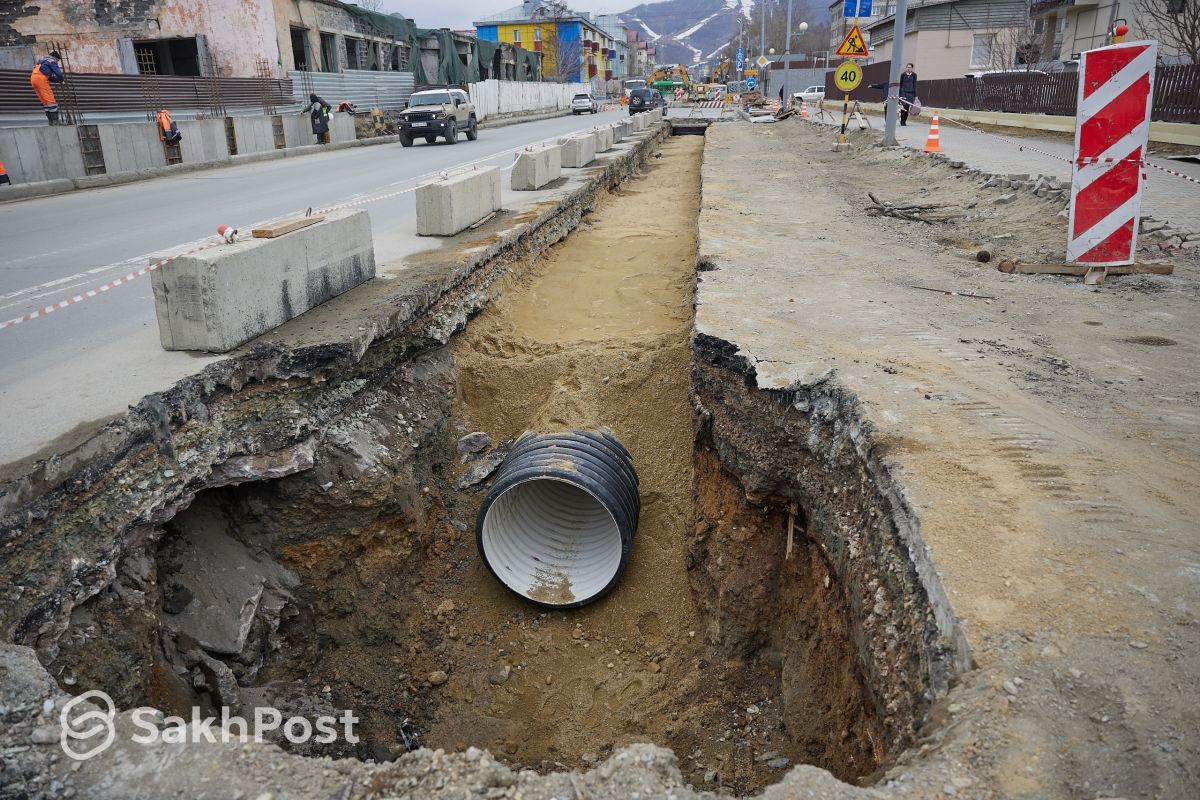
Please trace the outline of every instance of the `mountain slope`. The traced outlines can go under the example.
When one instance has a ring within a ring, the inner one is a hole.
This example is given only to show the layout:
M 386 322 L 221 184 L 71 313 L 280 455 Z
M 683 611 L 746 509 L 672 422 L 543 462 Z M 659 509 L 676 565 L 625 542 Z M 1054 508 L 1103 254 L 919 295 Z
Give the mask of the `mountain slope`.
M 728 43 L 737 33 L 739 23 L 750 19 L 755 0 L 664 0 L 663 2 L 645 3 L 622 13 L 621 17 L 645 39 L 658 45 L 658 63 L 681 63 L 690 65 L 715 58 L 717 50 Z

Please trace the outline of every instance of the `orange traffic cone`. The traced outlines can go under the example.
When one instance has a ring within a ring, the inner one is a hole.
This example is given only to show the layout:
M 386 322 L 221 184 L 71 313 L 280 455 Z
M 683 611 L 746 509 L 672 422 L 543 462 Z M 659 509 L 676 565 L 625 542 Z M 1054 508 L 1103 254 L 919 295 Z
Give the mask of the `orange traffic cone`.
M 800 111 L 800 115 L 802 119 L 809 119 L 807 105 L 806 101 L 802 99 L 801 107 Z
M 0 161 L 0 185 L 10 184 L 11 182 L 6 170 L 2 161 Z
M 940 153 L 939 119 L 937 110 L 934 109 L 927 142 L 924 148 L 924 152 L 929 153 Z

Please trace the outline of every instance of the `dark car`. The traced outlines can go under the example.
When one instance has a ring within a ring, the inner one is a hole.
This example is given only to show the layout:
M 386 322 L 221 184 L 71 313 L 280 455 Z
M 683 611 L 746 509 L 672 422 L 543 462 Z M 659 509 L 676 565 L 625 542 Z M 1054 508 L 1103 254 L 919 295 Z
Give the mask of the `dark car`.
M 629 114 L 632 115 L 636 113 L 653 110 L 657 106 L 662 104 L 661 100 L 661 96 L 657 90 L 649 88 L 638 88 L 630 91 L 629 100 Z

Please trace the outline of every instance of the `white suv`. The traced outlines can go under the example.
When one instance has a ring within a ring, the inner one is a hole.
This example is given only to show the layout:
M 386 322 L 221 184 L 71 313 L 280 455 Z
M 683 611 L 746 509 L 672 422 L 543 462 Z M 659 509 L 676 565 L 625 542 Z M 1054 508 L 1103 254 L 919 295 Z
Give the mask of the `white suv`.
M 585 112 L 593 114 L 597 113 L 599 109 L 599 105 L 594 97 L 588 93 L 575 94 L 571 102 L 571 110 L 574 115 L 578 115 Z

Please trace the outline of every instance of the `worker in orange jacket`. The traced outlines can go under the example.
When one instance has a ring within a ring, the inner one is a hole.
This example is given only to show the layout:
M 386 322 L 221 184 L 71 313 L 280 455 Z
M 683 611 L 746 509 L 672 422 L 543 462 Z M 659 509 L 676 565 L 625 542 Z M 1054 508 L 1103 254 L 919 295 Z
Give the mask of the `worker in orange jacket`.
M 50 125 L 54 125 L 58 123 L 59 110 L 51 84 L 64 82 L 64 75 L 61 65 L 61 54 L 56 51 L 52 51 L 46 56 L 38 60 L 31 74 L 30 82 L 41 103 Z

